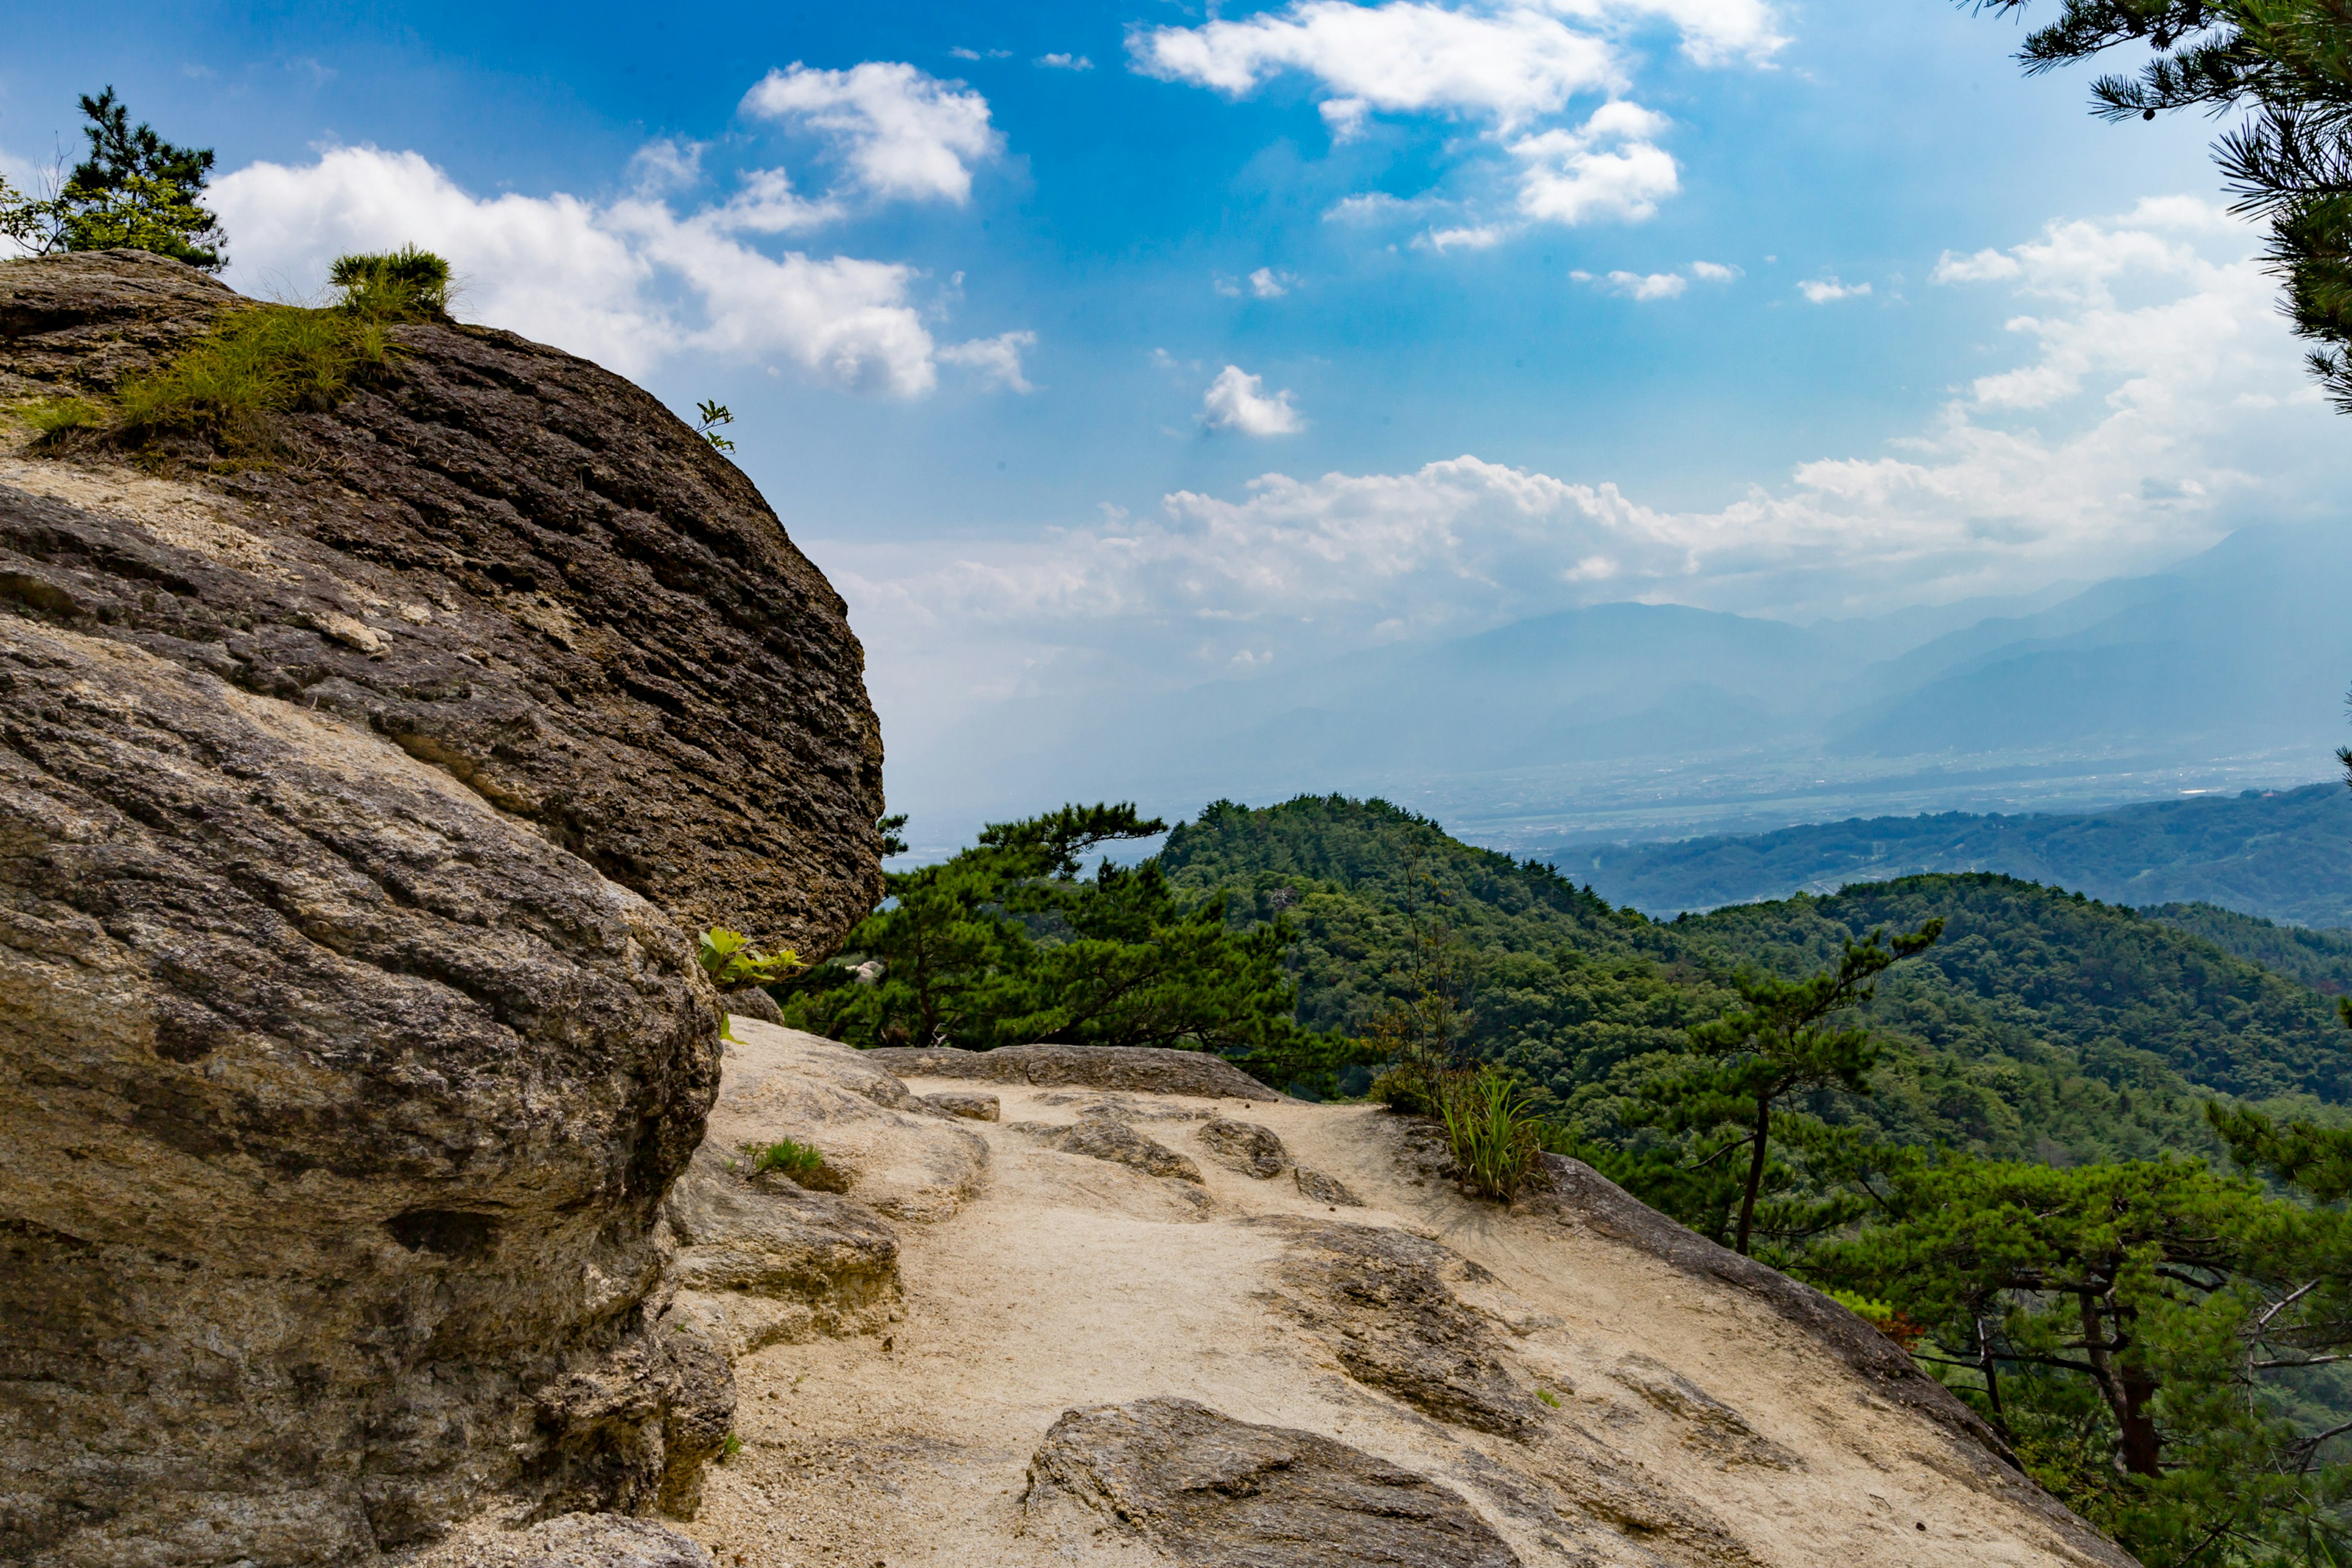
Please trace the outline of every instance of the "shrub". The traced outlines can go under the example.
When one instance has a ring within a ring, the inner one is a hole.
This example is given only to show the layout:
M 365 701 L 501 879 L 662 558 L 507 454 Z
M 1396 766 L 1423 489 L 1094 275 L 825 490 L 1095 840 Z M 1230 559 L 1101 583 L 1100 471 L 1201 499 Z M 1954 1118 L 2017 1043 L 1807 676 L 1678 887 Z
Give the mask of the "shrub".
M 377 321 L 446 321 L 451 285 L 450 265 L 441 257 L 411 245 L 394 252 L 344 255 L 332 263 L 329 281 L 343 294 L 340 308 L 347 313 Z
M 1482 1193 L 1508 1203 L 1541 1162 L 1538 1121 L 1525 1090 L 1508 1075 L 1490 1066 L 1444 1074 L 1436 1083 L 1438 1108 L 1456 1164 L 1467 1180 Z

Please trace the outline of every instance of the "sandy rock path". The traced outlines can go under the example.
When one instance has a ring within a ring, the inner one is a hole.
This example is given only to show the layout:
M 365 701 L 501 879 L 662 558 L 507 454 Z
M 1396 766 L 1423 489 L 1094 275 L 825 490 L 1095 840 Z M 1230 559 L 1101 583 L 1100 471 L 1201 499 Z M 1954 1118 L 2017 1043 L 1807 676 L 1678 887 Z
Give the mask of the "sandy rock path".
M 932 1117 L 945 1133 L 986 1140 L 985 1181 L 898 1226 L 902 1297 L 865 1334 L 772 1344 L 738 1361 L 740 1454 L 711 1470 L 693 1534 L 725 1565 L 983 1568 L 995 1564 L 1358 1562 L 1342 1540 L 1302 1540 L 1225 1558 L 1104 1510 L 1025 1500 L 1033 1457 L 1066 1411 L 1174 1396 L 1243 1423 L 1315 1433 L 1451 1489 L 1527 1564 L 1994 1565 L 2128 1562 L 2028 1489 L 1995 1476 L 1962 1436 L 1885 1399 L 1811 1335 L 1758 1300 L 1530 1203 L 1515 1211 L 1467 1197 L 1435 1170 L 1407 1123 L 1381 1110 L 994 1084 L 1001 1121 Z M 1296 1164 L 1345 1184 L 1363 1207 L 1310 1200 L 1292 1169 L 1263 1179 L 1219 1162 L 1198 1133 L 1213 1116 L 1268 1129 Z M 1198 1184 L 1056 1149 L 1041 1131 L 1111 1118 L 1196 1163 Z M 737 1031 L 771 1043 L 764 1070 L 826 1074 L 835 1048 L 796 1036 L 785 1067 L 771 1031 L 738 1021 Z M 913 1095 L 971 1091 L 972 1083 L 913 1079 Z

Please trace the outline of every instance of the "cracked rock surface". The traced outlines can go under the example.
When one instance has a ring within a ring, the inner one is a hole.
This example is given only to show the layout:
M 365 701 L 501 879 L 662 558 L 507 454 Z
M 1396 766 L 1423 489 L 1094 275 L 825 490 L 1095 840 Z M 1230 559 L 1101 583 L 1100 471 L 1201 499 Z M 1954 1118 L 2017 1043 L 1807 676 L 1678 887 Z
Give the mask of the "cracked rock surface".
M 1395 1568 L 1516 1568 L 1519 1561 L 1497 1533 L 1449 1489 L 1359 1449 L 1311 1432 L 1238 1422 L 1192 1400 L 1160 1397 L 1066 1412 L 1052 1426 L 1030 1464 L 1023 1510 L 1032 1529 L 1051 1530 L 1074 1505 L 1083 1531 L 1089 1513 L 1148 1540 L 1178 1563 L 1235 1568 L 1316 1568 L 1360 1563 L 1393 1564 Z
M 400 326 L 397 370 L 327 413 L 289 417 L 270 461 L 216 471 L 205 451 L 165 446 L 133 465 L 89 437 L 44 457 L 0 420 L 0 1557 L 45 1568 L 362 1564 L 430 1541 L 492 1498 L 519 1511 L 692 1509 L 698 1472 L 732 1421 L 734 1384 L 715 1341 L 670 1310 L 660 1212 L 699 1141 L 719 1078 L 714 1002 L 688 932 L 709 917 L 819 953 L 874 901 L 880 752 L 842 606 L 746 481 L 643 392 L 581 360 L 480 328 Z M 247 305 L 209 279 L 152 255 L 92 253 L 0 264 L 0 401 L 110 388 Z

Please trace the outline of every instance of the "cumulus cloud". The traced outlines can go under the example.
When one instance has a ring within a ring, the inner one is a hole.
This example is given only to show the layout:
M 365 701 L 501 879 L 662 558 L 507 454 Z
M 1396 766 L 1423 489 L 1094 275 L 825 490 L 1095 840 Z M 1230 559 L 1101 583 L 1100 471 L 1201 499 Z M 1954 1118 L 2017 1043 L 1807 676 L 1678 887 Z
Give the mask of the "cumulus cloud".
M 1066 53 L 1050 53 L 1039 56 L 1034 63 L 1040 68 L 1077 71 L 1087 71 L 1095 68 L 1091 59 L 1082 55 L 1074 56 Z
M 1639 221 L 1654 215 L 1657 201 L 1677 190 L 1678 177 L 1674 160 L 1653 142 L 1667 126 L 1664 117 L 1626 100 L 1601 105 L 1577 129 L 1559 128 L 1515 141 L 1508 150 L 1521 163 L 1517 207 L 1529 219 L 1575 225 L 1598 217 Z
M 1667 121 L 1627 100 L 1634 63 L 1624 39 L 1643 25 L 1663 20 L 1681 35 L 1684 52 L 1701 64 L 1764 63 L 1786 43 L 1765 0 L 1512 0 L 1497 6 L 1449 6 L 1419 0 L 1359 5 L 1350 0 L 1294 0 L 1286 8 L 1190 26 L 1136 27 L 1128 37 L 1132 64 L 1140 72 L 1243 97 L 1275 77 L 1293 71 L 1313 79 L 1321 96 L 1318 107 L 1335 142 L 1363 135 L 1373 114 L 1445 116 L 1481 126 L 1480 143 L 1506 149 L 1517 162 L 1516 223 L 1642 221 L 1679 187 L 1675 160 L 1657 144 Z M 1477 217 L 1422 237 L 1438 250 L 1507 237 L 1511 229 L 1501 218 Z M 1557 123 L 1577 98 L 1604 99 L 1579 126 Z M 1369 196 L 1360 207 L 1343 203 L 1326 216 L 1371 217 L 1380 204 Z
M 417 153 L 359 147 L 330 149 L 307 166 L 256 163 L 215 180 L 208 197 L 236 241 L 229 279 L 250 291 L 301 292 L 317 286 L 335 255 L 415 242 L 446 256 L 465 282 L 464 308 L 473 316 L 639 375 L 672 353 L 695 351 L 749 360 L 781 359 L 842 387 L 913 396 L 936 384 L 933 340 L 909 294 L 913 275 L 902 265 L 843 257 L 818 258 L 793 250 L 773 258 L 743 243 L 743 233 L 769 234 L 801 226 L 808 214 L 779 171 L 753 174 L 730 202 L 685 214 L 642 192 L 600 205 L 570 195 L 475 197 Z
M 1848 284 L 1834 277 L 1802 281 L 1797 285 L 1798 291 L 1811 303 L 1822 304 L 1872 294 L 1872 285 L 1867 281 L 1857 284 Z
M 1736 266 L 1695 259 L 1690 265 L 1690 273 L 1694 279 L 1706 282 L 1726 283 L 1735 280 L 1743 275 L 1742 269 Z
M 973 370 L 985 384 L 1021 394 L 1034 392 L 1036 387 L 1025 379 L 1022 358 L 1024 352 L 1034 346 L 1037 338 L 1033 331 L 1016 331 L 943 347 L 937 352 L 940 361 Z
M 969 689 L 1018 689 L 1076 649 L 1204 679 L 1246 649 L 1253 658 L 1325 655 L 1401 637 L 1456 635 L 1577 605 L 1639 598 L 1794 617 L 2003 593 L 2158 566 L 2203 546 L 2238 521 L 2341 492 L 2352 466 L 2274 311 L 2274 284 L 2261 268 L 2257 234 L 2201 204 L 2064 225 L 2000 252 L 2016 268 L 1976 286 L 2049 305 L 2009 324 L 2014 363 L 1964 385 L 1920 430 L 1878 452 L 1804 461 L 1718 508 L 1678 509 L 1649 502 L 1601 475 L 1561 477 L 1465 454 L 1399 473 L 1265 474 L 1233 494 L 1183 489 L 1165 497 L 1157 516 L 1119 517 L 1002 546 L 830 545 L 820 555 L 866 625 L 887 628 L 875 652 L 879 680 L 949 647 Z M 1259 382 L 1229 366 L 1218 382 L 1263 401 Z
M 800 63 L 770 73 L 745 96 L 742 108 L 750 115 L 807 127 L 823 134 L 839 149 L 857 182 L 870 194 L 886 198 L 940 199 L 961 205 L 969 199 L 973 166 L 1002 153 L 1002 140 L 992 125 L 986 99 L 958 82 L 942 81 L 905 62 L 868 61 L 845 71 L 811 68 Z
M 1247 374 L 1235 365 L 1226 364 L 1204 394 L 1202 421 L 1207 427 L 1260 437 L 1297 433 L 1306 426 L 1294 405 L 1292 393 L 1286 389 L 1265 396 L 1262 376 Z
M 1295 277 L 1286 272 L 1278 272 L 1272 268 L 1263 267 L 1249 274 L 1248 281 L 1252 293 L 1258 299 L 1272 299 L 1283 297 L 1296 282 Z

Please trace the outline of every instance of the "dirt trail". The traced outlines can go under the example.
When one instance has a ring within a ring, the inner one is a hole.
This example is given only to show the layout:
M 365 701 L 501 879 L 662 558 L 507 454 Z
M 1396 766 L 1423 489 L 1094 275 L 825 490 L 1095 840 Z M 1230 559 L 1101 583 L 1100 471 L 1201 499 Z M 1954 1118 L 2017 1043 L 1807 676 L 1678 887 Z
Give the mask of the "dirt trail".
M 738 1362 L 740 1454 L 711 1472 L 693 1533 L 725 1564 L 992 1565 L 1175 1561 L 1105 1514 L 1082 1530 L 1042 1528 L 1023 1503 L 1032 1454 L 1064 1411 L 1174 1394 L 1244 1422 L 1319 1433 L 1436 1481 L 1463 1497 L 1524 1563 L 1987 1565 L 2126 1561 L 2075 1526 L 1984 1484 L 1984 1463 L 1949 1432 L 1887 1402 L 1815 1339 L 1754 1299 L 1561 1218 L 1470 1199 L 1433 1170 L 1399 1118 L 1378 1110 L 996 1085 L 1003 1121 L 952 1122 L 989 1143 L 986 1184 L 947 1218 L 898 1226 L 902 1300 L 874 1332 L 765 1347 Z M 1433 1415 L 1365 1365 L 1402 1306 L 1349 1289 L 1318 1299 L 1300 1249 L 1360 1238 L 1368 1226 L 1419 1257 L 1447 1247 L 1454 1306 L 1424 1303 L 1405 1350 L 1468 1387 L 1484 1355 L 1491 1405 L 1529 1415 L 1518 1437 Z M 1297 1163 L 1345 1184 L 1363 1207 L 1310 1201 L 1290 1172 L 1263 1180 L 1218 1163 L 1198 1133 L 1212 1115 L 1270 1128 Z M 1067 1126 L 1107 1105 L 1111 1116 L 1199 1165 L 1199 1184 L 1049 1148 L 1034 1124 Z M 915 1094 L 972 1089 L 971 1083 L 912 1079 Z

